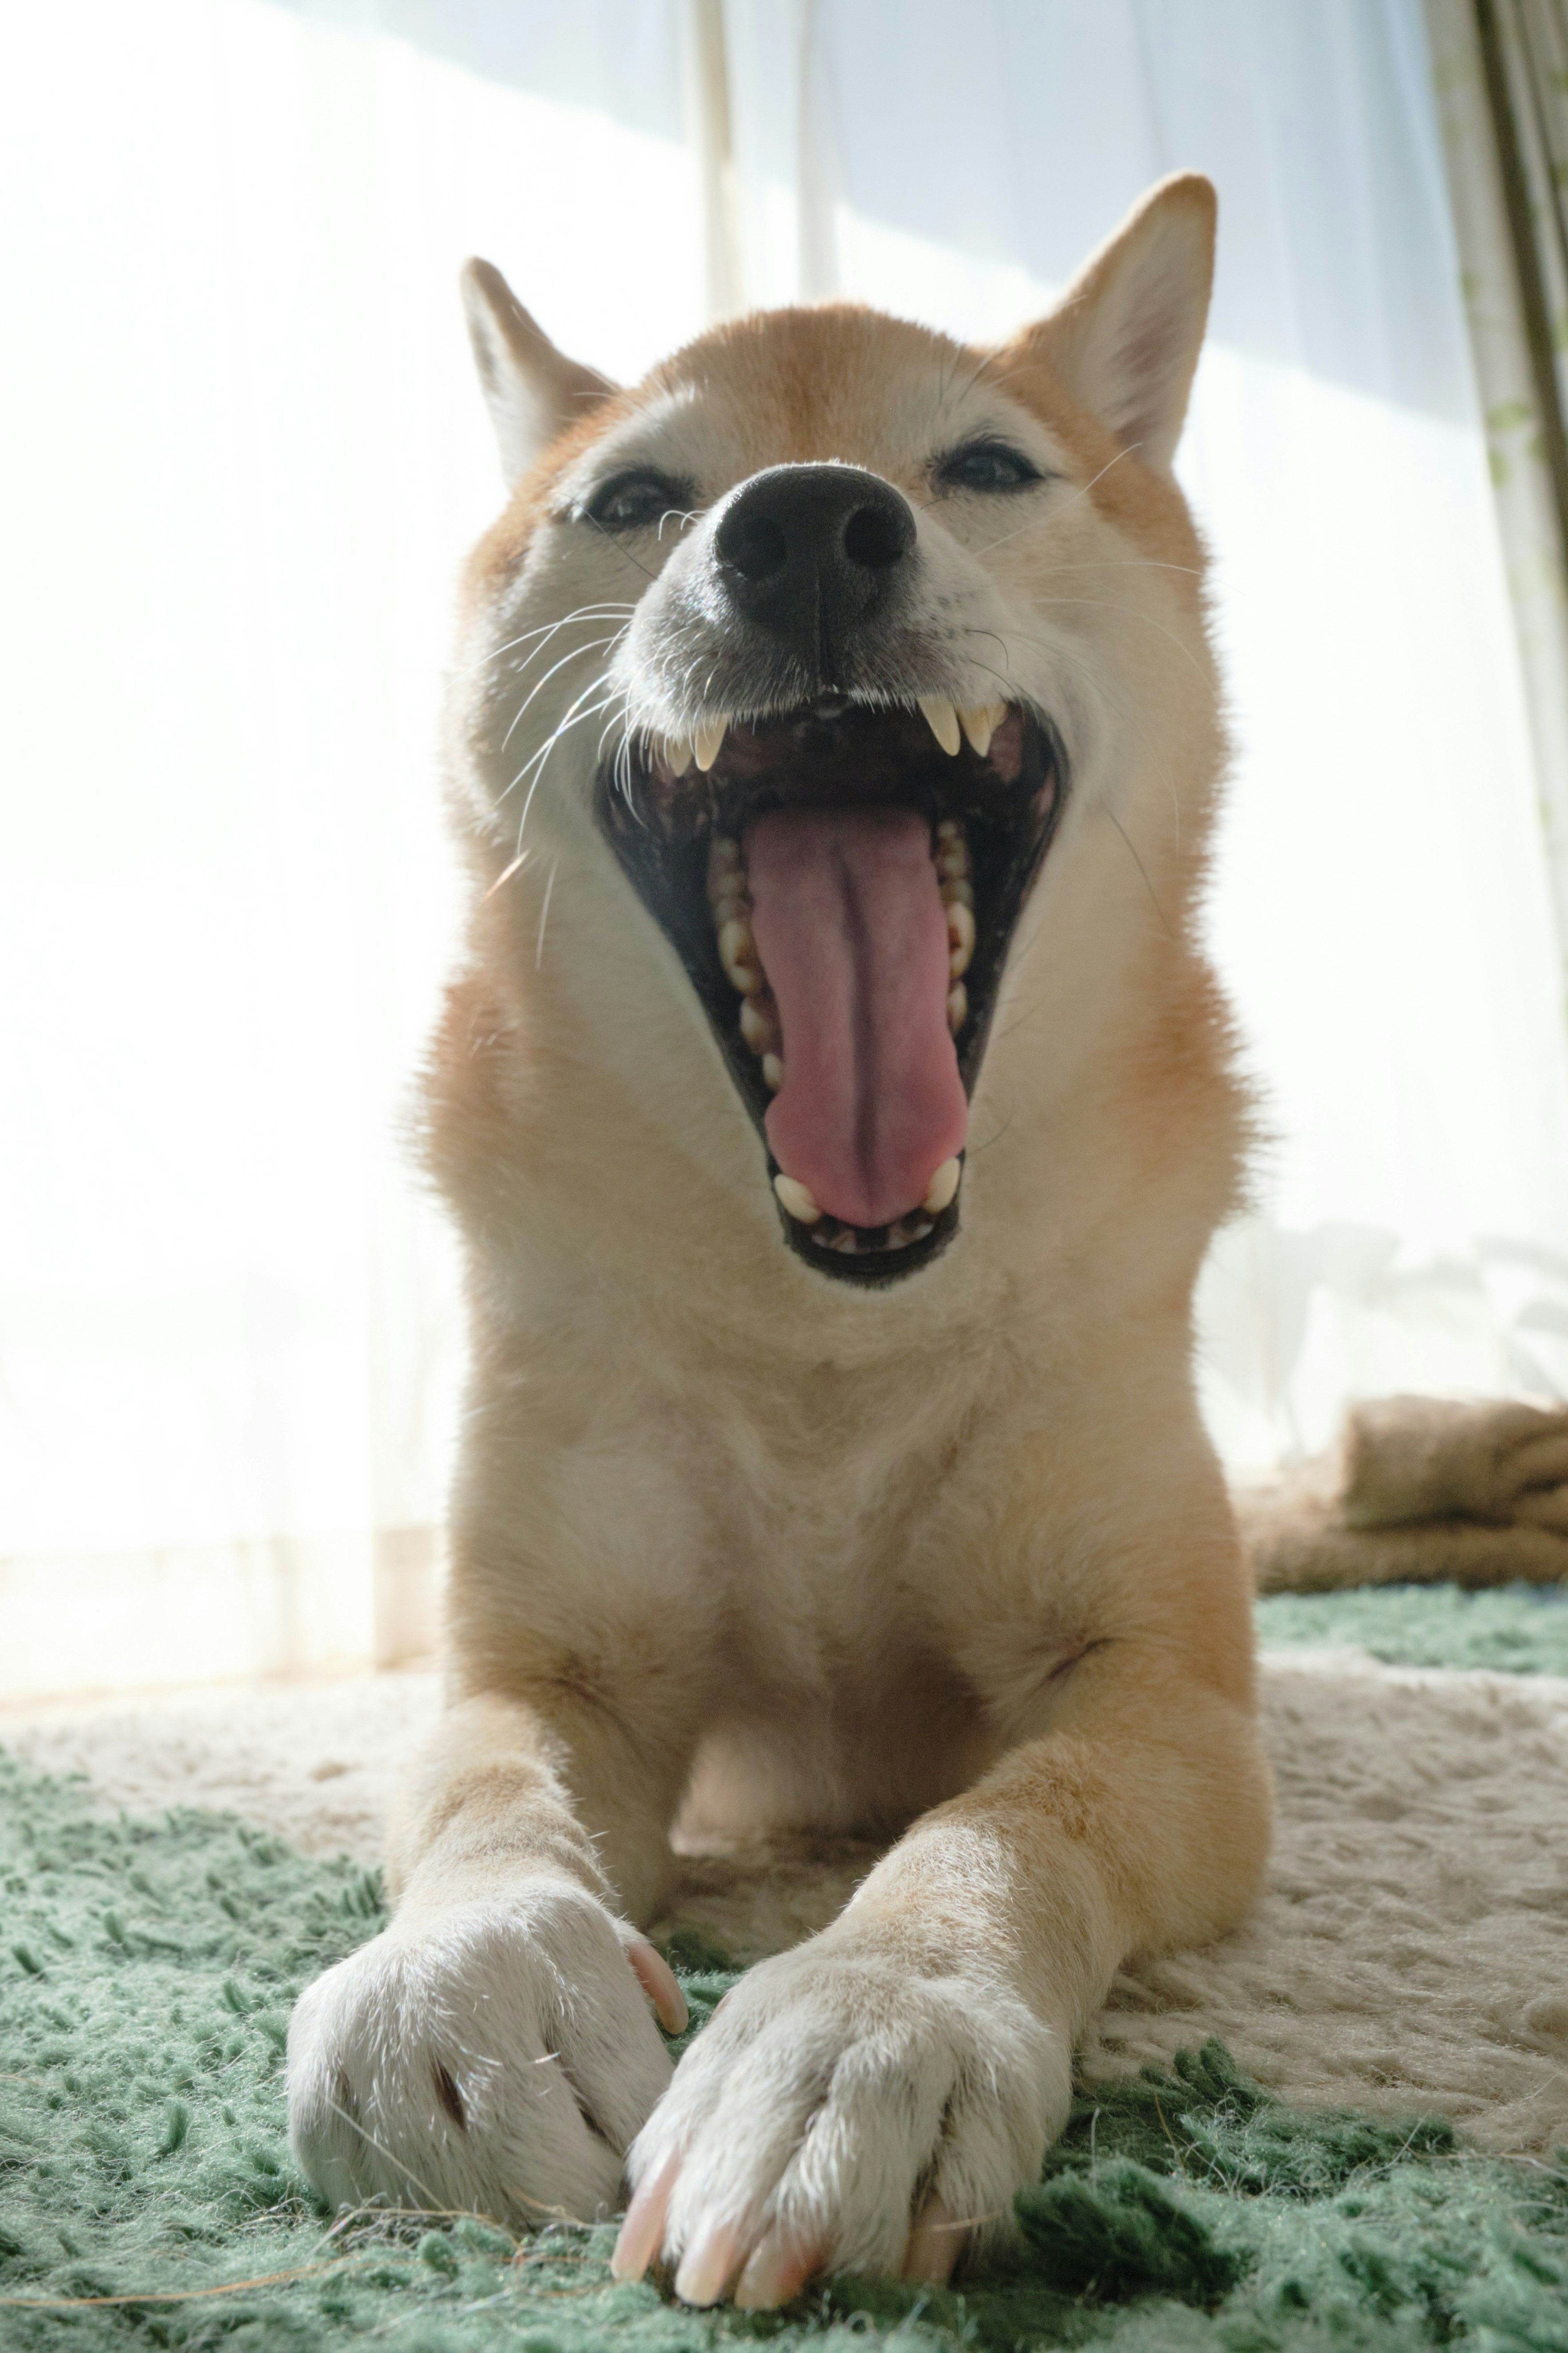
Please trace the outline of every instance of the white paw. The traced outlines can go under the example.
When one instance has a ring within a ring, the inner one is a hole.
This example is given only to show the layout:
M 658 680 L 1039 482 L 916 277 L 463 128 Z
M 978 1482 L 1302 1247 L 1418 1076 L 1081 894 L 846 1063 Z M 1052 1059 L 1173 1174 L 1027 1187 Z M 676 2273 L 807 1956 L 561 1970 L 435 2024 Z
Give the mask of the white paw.
M 637 2142 L 628 2168 L 638 2186 L 616 2255 L 617 2275 L 637 2276 L 659 2252 L 678 2263 L 676 2291 L 689 2303 L 712 2304 L 732 2285 L 739 2305 L 761 2307 L 786 2300 L 816 2271 L 853 2270 L 943 2277 L 963 2247 L 1009 2232 L 1015 2192 L 1037 2179 L 1045 2148 L 1065 2123 L 1070 2098 L 1070 2050 L 1002 1982 L 975 1976 L 931 1978 L 834 1939 L 833 1931 L 753 1969 L 725 1999 Z
M 313 2184 L 334 2205 L 378 2202 L 436 2210 L 473 2210 L 512 2223 L 537 2222 L 554 2213 L 587 2220 L 616 2205 L 626 2151 L 670 2080 L 670 2063 L 630 1957 L 645 1975 L 664 1966 L 591 1895 L 563 1882 L 542 1880 L 387 1931 L 322 1976 L 301 1995 L 289 2028 L 288 2083 L 291 2145 Z

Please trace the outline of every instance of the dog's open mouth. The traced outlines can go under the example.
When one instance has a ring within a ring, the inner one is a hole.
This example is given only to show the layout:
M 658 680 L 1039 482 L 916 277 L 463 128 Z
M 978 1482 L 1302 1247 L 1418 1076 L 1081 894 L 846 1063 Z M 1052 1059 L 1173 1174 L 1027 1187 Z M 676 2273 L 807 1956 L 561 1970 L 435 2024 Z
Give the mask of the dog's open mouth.
M 633 740 L 599 775 L 598 816 L 630 881 L 677 950 L 713 1028 L 738 1090 L 763 1134 L 785 1238 L 822 1272 L 861 1282 L 886 1283 L 929 1263 L 957 1230 L 969 1106 L 1012 934 L 1058 821 L 1067 786 L 1058 742 L 1046 722 L 1015 705 L 958 714 L 946 703 L 875 709 L 830 693 L 788 714 L 731 722 L 717 744 L 710 733 L 691 746 Z

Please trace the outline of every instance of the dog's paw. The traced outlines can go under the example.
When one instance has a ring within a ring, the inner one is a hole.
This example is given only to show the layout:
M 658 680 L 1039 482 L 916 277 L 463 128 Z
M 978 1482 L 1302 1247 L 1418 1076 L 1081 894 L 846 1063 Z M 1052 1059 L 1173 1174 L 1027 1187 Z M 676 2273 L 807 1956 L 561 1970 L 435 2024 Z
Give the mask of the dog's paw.
M 542 1880 L 386 1931 L 306 1989 L 289 2023 L 288 2069 L 290 2143 L 314 2186 L 335 2206 L 374 2202 L 438 2211 L 471 2210 L 519 2224 L 562 2214 L 585 2220 L 615 2209 L 626 2150 L 669 2081 L 671 2069 L 644 1989 L 672 2028 L 685 2021 L 679 1989 L 658 1957 L 589 1894 L 562 1881 Z
M 629 2168 L 638 2186 L 615 2254 L 616 2276 L 636 2278 L 660 2253 L 677 2263 L 676 2292 L 689 2304 L 711 2305 L 732 2287 L 737 2304 L 754 2309 L 787 2301 L 816 2272 L 847 2270 L 942 2279 L 964 2248 L 1010 2232 L 1015 2192 L 1037 2179 L 1045 2148 L 1065 2122 L 1070 2099 L 1070 2051 L 1005 1985 L 977 1975 L 930 1978 L 835 1939 L 833 1931 L 759 1967 L 727 1995 L 635 2146 Z

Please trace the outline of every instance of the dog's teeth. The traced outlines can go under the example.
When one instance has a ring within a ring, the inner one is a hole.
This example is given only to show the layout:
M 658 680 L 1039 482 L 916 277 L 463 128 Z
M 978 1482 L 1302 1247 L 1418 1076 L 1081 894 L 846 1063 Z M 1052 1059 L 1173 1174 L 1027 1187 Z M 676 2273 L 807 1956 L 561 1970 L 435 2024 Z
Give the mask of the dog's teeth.
M 946 907 L 947 929 L 950 950 L 950 976 L 955 980 L 961 978 L 971 962 L 975 942 L 975 928 L 973 912 L 960 902 Z
M 716 931 L 721 933 L 727 924 L 734 923 L 749 926 L 752 904 L 742 889 L 733 882 L 729 891 L 712 902 L 712 915 Z
M 779 1202 L 792 1219 L 803 1225 L 815 1225 L 823 1214 L 815 1198 L 805 1185 L 781 1172 L 773 1177 L 773 1187 Z
M 974 904 L 973 887 L 966 880 L 943 877 L 940 890 L 940 896 L 945 907 L 961 903 L 972 910 Z
M 992 747 L 992 738 L 996 733 L 996 723 L 990 712 L 990 703 L 975 703 L 968 710 L 959 705 L 959 725 L 983 758 Z
M 721 717 L 715 721 L 700 725 L 694 733 L 694 754 L 699 769 L 704 772 L 710 770 L 722 745 L 729 723 L 726 718 Z
M 980 706 L 959 709 L 957 716 L 963 733 L 977 754 L 984 759 L 988 754 L 991 741 L 1005 706 Z
M 948 754 L 956 755 L 960 750 L 962 740 L 957 714 L 952 702 L 944 698 L 934 696 L 918 697 L 919 706 L 939 744 Z
M 754 939 L 749 922 L 737 913 L 723 923 L 719 931 L 718 943 L 721 960 L 732 986 L 744 996 L 750 997 L 760 991 L 763 982 Z M 952 925 L 950 917 L 949 933 L 952 940 Z
M 852 1229 L 847 1229 L 832 1240 L 828 1247 L 841 1254 L 856 1254 L 860 1247 Z
M 927 1211 L 937 1216 L 951 1204 L 958 1190 L 962 1176 L 962 1161 L 955 1155 L 940 1166 L 931 1178 L 921 1206 Z
M 716 899 L 731 887 L 745 888 L 744 865 L 739 843 L 730 837 L 714 836 L 710 847 L 707 873 L 707 884 L 710 899 Z
M 754 1054 L 775 1054 L 781 1040 L 776 1013 L 771 1000 L 763 997 L 749 997 L 742 1003 L 740 1012 L 740 1027 L 743 1039 Z
M 934 860 L 938 873 L 945 879 L 968 880 L 972 871 L 972 862 L 968 843 L 962 835 L 956 832 L 945 839 L 941 838 L 939 828 L 939 839 Z
M 783 1088 L 785 1073 L 784 1064 L 776 1052 L 769 1051 L 763 1054 L 762 1071 L 764 1082 L 771 1092 L 777 1092 Z
M 968 1013 L 967 990 L 961 980 L 949 992 L 946 1006 L 947 1019 L 951 1033 L 955 1037 L 963 1027 Z
M 691 765 L 692 750 L 689 743 L 679 738 L 668 738 L 664 744 L 664 757 L 672 774 L 678 777 L 686 773 Z
M 910 1228 L 911 1240 L 917 1241 L 921 1240 L 928 1237 L 934 1229 L 931 1219 L 922 1218 L 914 1221 Z

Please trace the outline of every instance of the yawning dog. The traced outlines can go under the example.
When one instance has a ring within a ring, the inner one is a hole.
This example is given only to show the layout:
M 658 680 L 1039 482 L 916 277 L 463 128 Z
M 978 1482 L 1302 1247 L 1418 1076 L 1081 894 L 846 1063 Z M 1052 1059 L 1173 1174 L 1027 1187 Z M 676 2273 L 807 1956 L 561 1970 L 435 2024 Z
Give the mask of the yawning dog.
M 773 2306 L 821 2270 L 941 2275 L 1000 2234 L 1068 2112 L 1072 2044 L 1124 1957 L 1215 1937 L 1245 1911 L 1268 1842 L 1268 1785 L 1256 1729 L 1248 1591 L 1222 1480 L 1194 1401 L 1192 1290 L 1208 1240 L 1236 1202 L 1248 1122 L 1222 1000 L 1194 934 L 1225 746 L 1204 609 L 1204 551 L 1171 470 L 1207 309 L 1215 207 L 1206 181 L 1181 175 L 1152 192 L 1047 317 L 993 351 L 846 304 L 753 315 L 713 330 L 626 392 L 556 352 L 491 268 L 470 264 L 465 295 L 510 501 L 470 562 L 449 710 L 450 807 L 473 880 L 471 925 L 426 1082 L 428 1159 L 466 1237 L 472 1365 L 452 1518 L 447 1708 L 404 1787 L 389 1838 L 393 1925 L 300 2000 L 289 2042 L 294 2147 L 326 2196 L 531 2219 L 611 2211 L 630 2182 L 618 2275 L 667 2259 L 688 2302 Z M 639 1928 L 656 1916 L 694 1824 L 710 1837 L 797 1825 L 895 1840 L 830 1928 L 743 1977 L 672 2075 L 659 2028 L 681 2024 L 679 1989 Z

